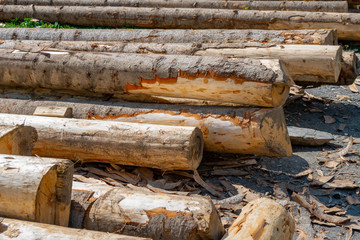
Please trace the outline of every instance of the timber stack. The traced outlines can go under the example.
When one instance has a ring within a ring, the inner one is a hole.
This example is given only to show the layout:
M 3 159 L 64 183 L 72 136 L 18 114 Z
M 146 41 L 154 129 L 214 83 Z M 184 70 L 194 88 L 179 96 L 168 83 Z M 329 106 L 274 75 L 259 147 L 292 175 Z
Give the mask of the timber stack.
M 224 225 L 219 206 L 241 201 L 242 197 L 229 190 L 230 194 L 219 191 L 208 181 L 203 180 L 197 169 L 202 165 L 203 154 L 242 154 L 251 156 L 249 161 L 232 161 L 234 168 L 256 164 L 257 155 L 276 157 L 292 156 L 292 148 L 283 110 L 292 86 L 351 85 L 359 75 L 360 63 L 354 51 L 345 51 L 337 41 L 360 41 L 360 15 L 348 12 L 356 6 L 356 1 L 245 1 L 189 0 L 98 1 L 90 0 L 1 0 L 0 21 L 31 18 L 48 22 L 81 26 L 81 29 L 0 28 L 0 237 L 7 239 L 44 239 L 61 237 L 65 239 L 251 239 L 291 239 L 294 233 L 295 225 L 293 218 L 283 206 L 271 199 L 260 198 L 249 202 L 228 229 Z M 170 181 L 167 174 L 189 178 L 209 192 L 213 199 L 199 195 L 196 188 L 184 180 Z M 83 27 L 122 27 L 130 25 L 138 28 L 132 29 L 86 29 Z M 154 179 L 155 171 L 161 172 L 163 179 Z M 241 170 L 233 169 L 233 175 L 242 175 Z M 230 189 L 224 180 L 220 179 L 225 188 Z M 222 175 L 221 168 L 217 171 L 214 175 Z

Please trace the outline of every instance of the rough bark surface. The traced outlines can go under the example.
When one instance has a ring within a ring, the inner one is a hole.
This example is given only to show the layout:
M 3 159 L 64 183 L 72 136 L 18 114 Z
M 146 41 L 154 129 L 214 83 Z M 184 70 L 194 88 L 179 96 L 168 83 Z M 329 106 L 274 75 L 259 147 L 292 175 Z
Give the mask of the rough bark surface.
M 272 10 L 295 11 L 338 12 L 348 12 L 348 6 L 347 1 L 271 1 L 232 1 L 186 0 L 130 0 L 126 1 L 108 0 L 101 0 L 103 1 L 93 0 L 70 1 L 62 0 L 1 0 L 2 4 L 13 5 L 28 5 L 30 4 L 46 6 L 109 6 L 132 7 L 151 7 L 158 8 L 162 7 L 167 8 L 204 8 L 227 9 L 250 10 Z
M 219 29 L 203 30 L 199 29 L 195 30 L 177 29 L 110 29 L 39 29 L 6 28 L 0 28 L 0 39 L 5 40 L 40 40 L 63 41 L 112 41 L 152 43 L 237 43 L 255 44 L 306 44 L 329 45 L 337 44 L 337 35 L 336 31 L 327 29 L 313 30 L 237 30 Z
M 260 198 L 249 203 L 243 208 L 241 213 L 237 219 L 232 224 L 229 228 L 228 233 L 222 238 L 223 240 L 246 239 L 269 240 L 269 239 L 286 240 L 292 239 L 295 229 L 295 222 L 293 218 L 286 209 L 274 200 L 264 198 Z
M 71 195 L 71 191 L 73 168 L 73 164 L 70 160 L 55 159 L 9 155 L 0 155 L 0 216 L 39 222 L 67 226 L 69 221 Z
M 200 128 L 204 136 L 204 149 L 207 151 L 262 155 L 273 156 L 287 156 L 291 155 L 292 151 L 286 128 L 285 120 L 283 112 L 281 108 L 248 108 L 226 107 L 197 106 L 161 104 L 153 104 L 126 102 L 117 102 L 96 101 L 89 99 L 71 99 L 61 98 L 59 99 L 55 96 L 48 98 L 42 95 L 41 99 L 29 98 L 29 94 L 19 96 L 9 95 L 0 95 L 0 112 L 6 113 L 31 115 L 34 110 L 40 106 L 49 106 L 68 107 L 73 109 L 73 117 L 83 119 L 110 120 L 126 122 L 134 122 L 156 124 L 168 125 L 191 126 Z
M 28 156 L 32 154 L 32 150 L 35 142 L 37 139 L 37 133 L 35 129 L 31 127 L 19 126 L 15 126 L 1 125 L 0 128 L 0 154 L 26 155 Z
M 52 225 L 40 223 L 24 221 L 6 218 L 0 222 L 0 232 L 2 240 L 23 240 L 38 239 L 49 240 L 53 239 L 80 240 L 78 239 L 86 240 L 90 240 L 94 239 L 99 240 L 145 240 L 145 238 L 127 236 L 118 234 L 105 233 L 101 232 L 93 231 L 82 229 L 76 229 Z
M 359 14 L 353 13 L 335 13 L 313 12 L 289 11 L 268 11 L 246 10 L 203 9 L 175 8 L 140 8 L 118 7 L 97 7 L 75 6 L 24 6 L 6 5 L 0 7 L 0 20 L 4 21 L 8 21 L 17 17 L 21 19 L 30 17 L 40 19 L 51 22 L 58 22 L 62 24 L 67 24 L 83 26 L 97 26 L 122 27 L 128 24 L 135 26 L 147 28 L 194 28 L 194 26 L 199 29 L 270 29 L 274 30 L 279 29 L 336 29 L 338 33 L 339 39 L 356 41 L 360 41 L 360 31 L 358 31 L 360 24 L 360 18 Z
M 73 192 L 84 196 L 89 192 L 93 193 L 91 198 L 84 197 L 82 202 L 79 202 L 79 197 L 72 202 L 85 206 L 87 202 L 92 201 L 92 202 L 85 211 L 84 219 L 81 221 L 84 228 L 94 230 L 118 233 L 135 236 L 148 237 L 155 240 L 160 239 L 220 239 L 224 233 L 224 229 L 221 223 L 220 218 L 211 200 L 198 196 L 185 196 L 150 192 L 141 190 L 137 190 L 126 188 L 114 188 L 81 183 L 74 181 Z
M 98 94 L 115 94 L 125 96 L 133 94 L 140 95 L 155 95 L 171 97 L 202 99 L 256 106 L 273 107 L 281 106 L 286 100 L 289 90 L 289 80 L 278 60 L 236 59 L 229 59 L 221 57 L 150 54 L 146 55 L 118 53 L 60 52 L 46 51 L 32 52 L 4 49 L 0 49 L 0 85 L 9 87 L 42 88 L 61 90 L 73 90 L 83 95 Z
M 201 132 L 198 128 L 177 126 L 168 126 L 108 121 L 97 121 L 69 119 L 61 118 L 32 116 L 8 114 L 0 114 L 0 124 L 21 124 L 34 127 L 38 133 L 38 140 L 35 144 L 33 154 L 46 157 L 56 157 L 82 161 L 105 162 L 165 169 L 192 170 L 197 168 L 202 160 L 203 144 L 203 136 Z

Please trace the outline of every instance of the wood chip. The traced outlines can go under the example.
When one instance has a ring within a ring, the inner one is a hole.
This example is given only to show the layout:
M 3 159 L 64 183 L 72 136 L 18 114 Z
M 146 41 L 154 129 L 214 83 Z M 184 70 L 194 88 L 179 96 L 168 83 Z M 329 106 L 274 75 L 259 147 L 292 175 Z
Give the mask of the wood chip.
M 334 169 L 338 168 L 336 167 L 342 162 L 334 160 L 329 160 L 331 161 L 327 161 L 322 165 L 325 167 L 333 169 Z
M 312 223 L 313 223 L 321 225 L 323 225 L 331 227 L 335 227 L 336 225 L 337 224 L 325 222 L 314 219 L 313 218 Z
M 328 158 L 333 159 L 341 158 L 347 154 L 352 146 L 354 140 L 352 136 L 350 136 L 349 139 L 347 146 L 342 149 L 328 155 L 327 156 Z
M 147 188 L 154 192 L 158 193 L 162 193 L 173 194 L 187 196 L 191 194 L 189 192 L 177 191 L 170 191 L 159 188 L 157 188 L 148 184 L 149 185 L 146 185 Z
M 310 169 L 307 169 L 292 176 L 295 178 L 298 178 L 306 176 L 312 173 L 313 172 L 312 169 L 308 168 Z
M 351 205 L 358 205 L 360 204 L 360 200 L 356 197 L 352 196 L 346 196 L 346 201 Z
M 330 175 L 332 176 L 316 176 L 311 184 L 311 185 L 316 186 L 321 186 L 326 183 L 330 181 L 334 176 L 335 175 Z
M 130 183 L 137 186 L 138 182 L 142 179 L 138 176 L 127 172 L 123 169 L 119 171 L 111 169 L 112 168 L 106 168 L 107 172 L 112 176 L 116 175 L 120 177 L 120 179 L 125 179 L 121 181 L 124 181 Z
M 356 93 L 360 92 L 359 91 L 355 83 L 352 84 L 348 86 L 351 91 L 351 92 Z
M 346 95 L 336 95 L 336 97 L 338 100 L 339 101 L 345 101 L 343 100 L 347 101 L 350 100 L 350 97 Z
M 324 120 L 324 123 L 328 124 L 332 124 L 336 122 L 336 118 L 335 120 L 333 117 L 326 115 L 323 116 Z
M 322 185 L 323 188 L 336 188 L 347 189 L 351 189 L 360 187 L 360 185 L 359 184 L 355 184 L 353 180 L 349 179 L 344 179 L 340 180 L 333 180 L 332 182 Z
M 213 195 L 219 197 L 225 197 L 225 195 L 219 192 L 218 192 L 210 187 L 209 185 L 204 182 L 197 171 L 198 170 L 194 170 L 194 174 L 193 177 L 196 182 L 201 186 L 203 187 L 209 192 Z
M 346 124 L 341 123 L 341 125 L 340 123 L 337 129 L 339 131 L 343 131 L 345 129 L 346 125 Z

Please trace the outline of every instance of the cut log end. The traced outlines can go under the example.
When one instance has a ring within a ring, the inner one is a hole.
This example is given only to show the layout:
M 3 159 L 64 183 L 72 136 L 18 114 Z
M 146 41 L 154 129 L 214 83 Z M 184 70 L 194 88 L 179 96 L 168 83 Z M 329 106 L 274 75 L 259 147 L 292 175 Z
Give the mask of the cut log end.
M 261 132 L 265 141 L 266 146 L 269 148 L 269 152 L 273 153 L 273 156 L 291 156 L 292 152 L 292 148 L 291 144 L 286 125 L 284 114 L 282 108 L 278 108 L 277 110 L 269 112 L 263 119 L 261 123 Z
M 289 95 L 290 90 L 289 86 L 278 85 L 274 85 L 272 88 L 272 106 L 275 107 L 279 107 L 283 105 L 286 101 Z
M 32 150 L 33 146 L 37 139 L 37 133 L 35 128 L 26 126 L 10 126 L 2 125 L 0 128 L 0 154 L 27 155 L 31 155 Z
M 238 239 L 252 239 L 263 240 L 270 239 L 285 240 L 292 239 L 295 228 L 295 224 L 294 220 L 284 207 L 275 201 L 267 198 L 261 198 L 251 202 L 244 207 L 240 215 L 233 223 L 230 227 L 227 234 L 224 236 L 223 240 Z
M 195 128 L 190 138 L 189 161 L 189 166 L 193 166 L 191 170 L 197 169 L 200 164 L 202 160 L 203 154 L 204 144 L 204 140 L 202 131 L 198 128 Z

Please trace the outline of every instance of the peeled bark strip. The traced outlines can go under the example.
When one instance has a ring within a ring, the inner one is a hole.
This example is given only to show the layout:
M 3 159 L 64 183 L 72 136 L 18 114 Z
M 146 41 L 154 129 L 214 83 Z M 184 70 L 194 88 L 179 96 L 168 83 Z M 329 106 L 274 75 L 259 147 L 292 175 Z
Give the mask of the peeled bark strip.
M 20 126 L 16 126 L 0 125 L 0 154 L 27 155 L 32 155 L 32 150 L 34 143 L 37 139 L 37 133 L 35 129 L 31 127 Z
M 160 239 L 172 239 L 176 240 L 181 239 L 220 239 L 224 233 L 224 229 L 221 223 L 220 218 L 211 200 L 198 196 L 185 196 L 159 193 L 155 193 L 148 191 L 137 190 L 126 188 L 110 187 L 101 185 L 87 184 L 74 182 L 72 212 L 78 213 L 74 206 L 83 206 L 83 219 L 77 219 L 73 224 L 79 222 L 85 229 L 109 232 L 115 232 L 128 235 L 151 238 L 155 240 Z
M 246 10 L 203 9 L 175 8 L 142 8 L 120 7 L 97 7 L 75 6 L 26 6 L 6 5 L 0 7 L 0 20 L 4 21 L 8 21 L 17 17 L 20 19 L 31 17 L 51 22 L 58 22 L 62 24 L 68 24 L 82 26 L 96 26 L 121 27 L 129 25 L 147 28 L 194 28 L 194 26 L 199 29 L 270 29 L 274 30 L 279 29 L 336 29 L 338 33 L 339 39 L 345 40 L 356 41 L 360 41 L 360 31 L 358 31 L 360 24 L 360 18 L 359 14 L 353 13 L 334 13 L 312 12 L 290 11 L 268 11 Z
M 263 155 L 282 157 L 292 155 L 292 150 L 288 134 L 286 128 L 285 117 L 281 108 L 249 108 L 227 107 L 195 106 L 160 104 L 151 104 L 127 102 L 111 102 L 87 100 L 71 99 L 62 98 L 58 99 L 54 96 L 49 99 L 42 94 L 40 100 L 26 98 L 9 95 L 0 95 L 0 112 L 7 113 L 31 115 L 34 110 L 39 106 L 48 106 L 69 107 L 73 109 L 73 117 L 83 119 L 110 120 L 126 122 L 134 122 L 155 124 L 189 126 L 200 128 L 204 136 L 204 147 L 205 151 Z
M 217 42 L 224 43 L 281 44 L 306 44 L 329 45 L 337 44 L 337 35 L 336 31 L 327 29 L 313 30 L 235 30 L 213 29 L 209 30 L 163 29 L 34 29 L 12 28 L 0 28 L 0 39 L 5 40 L 40 40 L 63 41 L 112 41 L 152 43 L 215 43 Z
M 246 239 L 269 240 L 267 239 L 287 240 L 292 239 L 295 228 L 295 222 L 292 216 L 288 213 L 286 209 L 274 200 L 264 198 L 260 198 L 249 203 L 243 208 L 241 213 L 228 229 L 228 233 L 222 238 L 223 240 Z
M 72 177 L 74 169 L 71 161 L 63 159 L 52 159 L 26 156 L 4 155 L 0 155 L 0 191 L 1 195 L 0 204 L 0 216 L 51 224 L 67 226 L 69 221 L 71 193 Z
M 0 114 L 0 124 L 21 124 L 34 127 L 38 133 L 38 140 L 35 144 L 33 154 L 46 157 L 56 157 L 82 161 L 87 162 L 92 161 L 113 163 L 173 170 L 192 170 L 197 168 L 202 160 L 203 144 L 203 136 L 201 132 L 198 128 L 190 127 L 156 125 L 107 121 L 99 121 L 81 120 L 60 118 L 5 114 Z
M 145 240 L 145 238 L 134 237 L 117 234 L 106 233 L 81 229 L 76 229 L 52 225 L 41 223 L 31 222 L 18 220 L 14 219 L 6 218 L 0 222 L 0 229 L 1 239 L 3 240 L 44 239 L 56 239 L 77 240 L 81 239 L 86 240 L 96 239 L 97 240 Z
M 95 0 L 68 1 L 64 0 L 1 0 L 2 4 L 13 5 L 28 5 L 30 4 L 46 6 L 104 6 L 133 7 L 174 8 L 205 8 L 226 9 L 249 10 L 275 10 L 296 11 L 329 12 L 348 12 L 348 6 L 347 1 L 295 1 L 249 1 L 229 1 L 197 0 L 132 0 L 128 1 L 106 0 L 99 1 Z
M 201 99 L 255 106 L 272 107 L 280 106 L 286 101 L 289 90 L 289 80 L 278 60 L 236 59 L 229 59 L 220 57 L 149 54 L 149 55 L 117 53 L 62 52 L 42 51 L 36 53 L 5 49 L 0 49 L 0 85 L 9 87 L 42 88 L 61 90 L 72 90 L 82 95 L 101 94 L 113 94 L 125 97 L 133 94 L 146 96 L 153 95 L 172 97 Z

